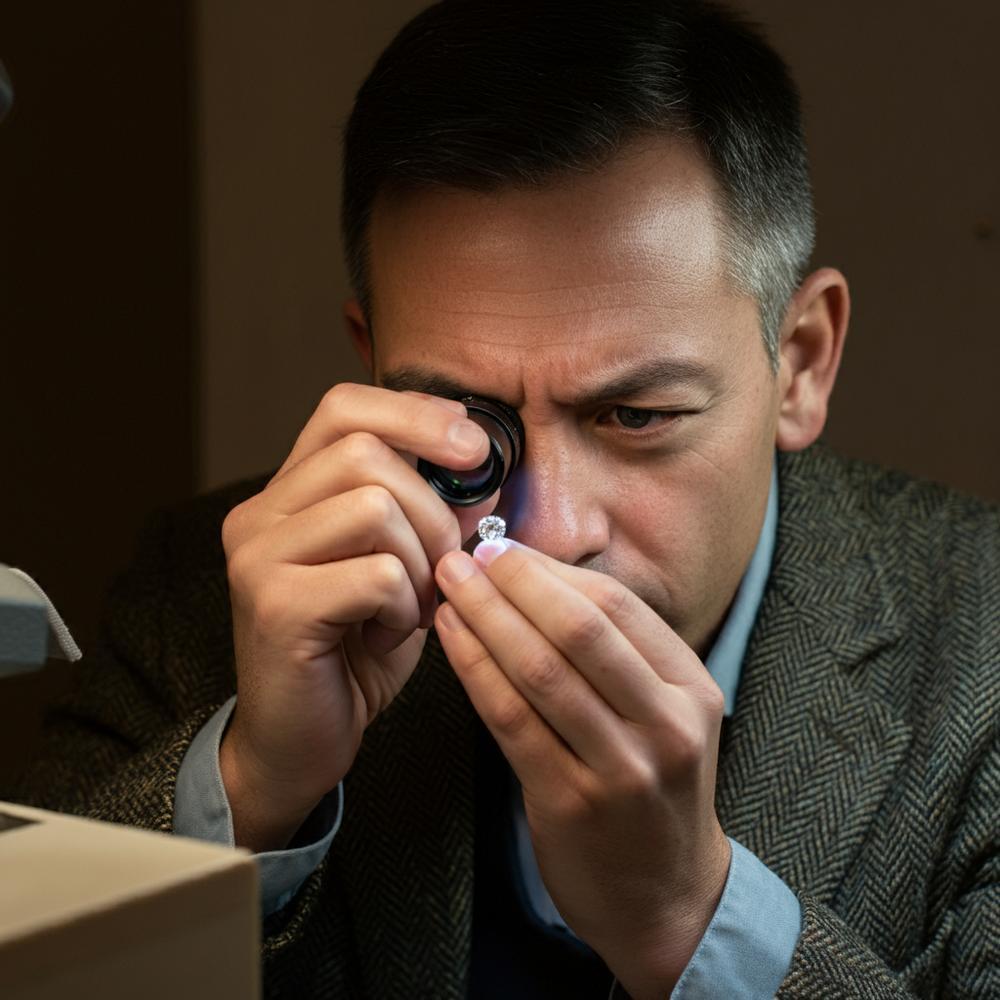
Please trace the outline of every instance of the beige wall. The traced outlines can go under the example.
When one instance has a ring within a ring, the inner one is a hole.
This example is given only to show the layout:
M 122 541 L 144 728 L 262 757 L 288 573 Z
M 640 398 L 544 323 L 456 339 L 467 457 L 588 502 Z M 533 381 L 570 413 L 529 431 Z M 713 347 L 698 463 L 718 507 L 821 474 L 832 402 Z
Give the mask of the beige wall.
M 1000 341 L 994 303 L 1000 268 L 1000 146 L 996 128 L 1000 83 L 994 49 L 1000 30 L 1000 6 L 989 0 L 959 4 L 843 1 L 833 7 L 795 0 L 751 0 L 744 7 L 770 25 L 773 39 L 792 66 L 804 92 L 819 214 L 818 264 L 840 265 L 852 283 L 855 317 L 827 436 L 840 449 L 1000 498 L 996 372 L 1000 364 Z M 346 292 L 338 235 L 339 131 L 356 88 L 391 35 L 424 4 L 389 0 L 343 5 L 317 0 L 204 2 L 199 5 L 202 353 L 202 487 L 279 464 L 325 389 L 337 381 L 364 377 L 342 334 L 339 305 Z

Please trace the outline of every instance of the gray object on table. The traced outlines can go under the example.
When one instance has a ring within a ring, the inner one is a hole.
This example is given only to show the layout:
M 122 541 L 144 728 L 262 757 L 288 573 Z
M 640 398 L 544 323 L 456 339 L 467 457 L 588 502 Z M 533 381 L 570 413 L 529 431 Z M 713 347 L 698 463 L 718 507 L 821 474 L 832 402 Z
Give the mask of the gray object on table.
M 80 659 L 82 654 L 58 612 L 40 586 L 22 570 L 0 563 L 0 677 L 39 668 L 50 658 L 62 659 L 72 662 Z

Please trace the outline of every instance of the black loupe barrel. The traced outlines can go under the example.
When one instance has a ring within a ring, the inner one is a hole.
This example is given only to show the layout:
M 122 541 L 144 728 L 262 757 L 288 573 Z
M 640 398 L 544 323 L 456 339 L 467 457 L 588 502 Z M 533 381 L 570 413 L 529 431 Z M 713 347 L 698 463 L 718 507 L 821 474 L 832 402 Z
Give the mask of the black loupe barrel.
M 519 416 L 515 410 L 497 401 L 470 396 L 459 400 L 466 406 L 468 418 L 485 430 L 490 442 L 489 455 L 481 465 L 471 470 L 454 470 L 433 464 L 423 459 L 418 460 L 418 471 L 449 505 L 470 506 L 487 499 L 500 488 L 517 466 L 524 448 L 524 428 Z

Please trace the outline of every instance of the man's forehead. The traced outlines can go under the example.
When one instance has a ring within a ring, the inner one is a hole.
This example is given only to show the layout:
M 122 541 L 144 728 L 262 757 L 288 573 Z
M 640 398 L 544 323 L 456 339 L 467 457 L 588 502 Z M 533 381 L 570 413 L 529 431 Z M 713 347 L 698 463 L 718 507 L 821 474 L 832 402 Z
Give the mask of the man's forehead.
M 736 314 L 756 315 L 755 304 L 734 313 L 734 299 L 741 299 L 726 275 L 714 200 L 703 160 L 686 147 L 669 145 L 637 152 L 603 171 L 546 191 L 504 190 L 491 195 L 467 191 L 411 192 L 386 205 L 373 220 L 371 279 L 377 376 L 393 375 L 399 369 L 422 370 L 423 385 L 410 380 L 399 387 L 434 391 L 425 375 L 448 376 L 450 392 L 439 379 L 436 394 L 457 395 L 460 389 L 482 393 L 485 385 L 504 383 L 510 396 L 523 395 L 556 399 L 593 398 L 603 385 L 656 358 L 687 364 L 688 384 L 694 363 L 717 367 Z
M 666 285 L 680 289 L 716 280 L 725 268 L 714 182 L 705 160 L 686 143 L 664 142 L 633 149 L 593 173 L 563 178 L 541 188 L 505 188 L 489 193 L 452 188 L 407 191 L 376 197 L 369 233 L 371 280 L 376 298 L 386 294 L 443 293 L 453 297 L 451 308 L 497 310 L 520 314 L 564 311 L 565 301 L 602 304 L 601 296 L 662 295 Z
M 579 273 L 567 273 L 565 283 L 558 283 L 555 267 L 545 284 L 537 271 L 524 276 L 536 282 L 538 287 L 530 288 L 502 282 L 496 272 L 482 271 L 476 276 L 461 268 L 442 272 L 439 281 L 421 280 L 419 276 L 400 274 L 392 284 L 391 293 L 406 304 L 407 314 L 411 319 L 423 312 L 434 319 L 451 318 L 464 323 L 495 319 L 503 321 L 566 321 L 549 325 L 553 330 L 563 325 L 575 340 L 587 339 L 591 327 L 603 332 L 608 324 L 618 325 L 623 333 L 633 326 L 635 314 L 653 311 L 677 311 L 683 307 L 700 305 L 706 293 L 716 290 L 715 276 L 705 275 L 703 280 L 678 274 L 668 278 L 661 274 L 642 278 L 621 276 L 617 281 L 610 266 L 608 270 L 594 276 L 600 280 L 582 283 Z

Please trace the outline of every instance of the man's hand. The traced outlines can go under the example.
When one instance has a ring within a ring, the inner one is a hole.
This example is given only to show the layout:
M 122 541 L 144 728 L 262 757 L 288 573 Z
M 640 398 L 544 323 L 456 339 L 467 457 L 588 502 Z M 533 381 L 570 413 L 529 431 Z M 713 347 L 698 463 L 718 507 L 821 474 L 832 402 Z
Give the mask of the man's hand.
M 721 692 L 696 655 L 656 613 L 620 583 L 600 573 L 565 565 L 518 543 L 480 544 L 475 559 L 460 551 L 445 555 L 436 566 L 436 579 L 447 600 L 436 612 L 435 622 L 443 649 L 476 709 L 519 778 L 539 868 L 548 891 L 567 924 L 598 953 L 635 1000 L 669 995 L 713 916 L 728 874 L 730 847 L 715 815 L 714 800 L 719 733 L 724 706 Z
M 232 810 L 236 844 L 258 851 L 283 848 L 319 800 L 342 779 L 354 762 L 365 729 L 399 692 L 418 663 L 437 602 L 432 567 L 474 531 L 475 518 L 492 510 L 498 497 L 455 513 L 415 471 L 418 456 L 460 470 L 481 464 L 489 446 L 484 431 L 468 420 L 461 402 L 344 383 L 328 392 L 299 436 L 288 458 L 263 491 L 229 511 L 222 532 L 231 598 L 238 695 L 236 709 L 220 748 L 220 768 Z

